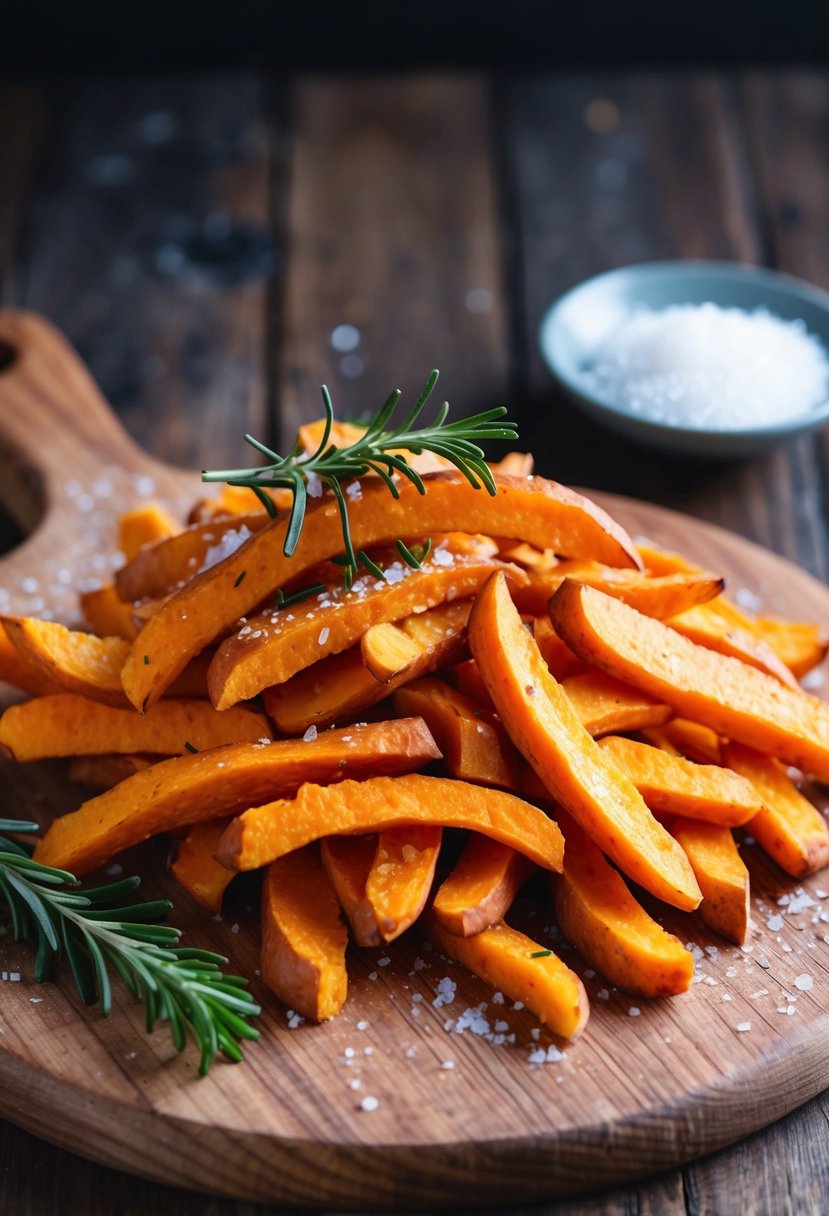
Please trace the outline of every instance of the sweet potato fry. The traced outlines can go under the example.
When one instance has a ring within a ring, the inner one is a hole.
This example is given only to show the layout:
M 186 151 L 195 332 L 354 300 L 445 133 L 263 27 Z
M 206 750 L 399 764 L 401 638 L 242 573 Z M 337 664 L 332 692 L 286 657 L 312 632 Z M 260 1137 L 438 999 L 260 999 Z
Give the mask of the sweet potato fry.
M 440 549 L 433 559 L 415 570 L 398 559 L 389 570 L 387 583 L 368 575 L 356 581 L 350 592 L 337 586 L 302 604 L 301 609 L 285 608 L 248 619 L 243 628 L 220 645 L 208 671 L 208 688 L 215 707 L 221 710 L 257 695 L 266 687 L 278 685 L 329 655 L 336 654 L 359 642 L 366 630 L 375 625 L 395 621 L 446 602 L 472 597 L 496 566 L 491 560 L 457 556 Z M 518 568 L 508 567 L 511 579 L 519 576 Z
M 443 755 L 443 764 L 451 777 L 515 791 L 518 787 L 517 757 L 513 746 L 503 726 L 491 715 L 481 710 L 470 700 L 438 679 L 426 678 L 406 684 L 393 695 L 394 711 L 402 716 L 421 716 L 426 721 Z
M 523 886 L 535 869 L 534 865 L 522 854 L 499 842 L 477 833 L 472 833 L 454 869 L 439 887 L 432 905 L 432 914 L 448 932 L 456 936 L 469 937 L 482 932 L 503 919 Z
M 559 564 L 559 560 L 551 549 L 540 549 L 525 543 L 515 544 L 511 542 L 506 542 L 505 547 L 500 550 L 500 555 L 503 560 L 515 563 L 535 572 L 544 572 L 552 570 Z
M 19 652 L 0 619 L 0 681 L 31 695 L 36 696 L 59 692 L 61 687 L 43 671 L 42 667 L 29 661 Z
M 149 501 L 121 515 L 118 520 L 118 550 L 129 560 L 133 558 L 143 546 L 176 534 L 182 530 L 180 523 L 163 504 L 153 501 Z
M 723 762 L 752 782 L 763 803 L 763 810 L 747 824 L 747 828 L 767 854 L 791 876 L 800 879 L 829 865 L 829 829 L 823 816 L 801 792 L 778 761 L 742 744 L 731 742 L 723 746 Z
M 772 651 L 790 672 L 799 679 L 825 658 L 829 644 L 829 635 L 824 627 L 810 622 L 788 621 L 768 615 L 751 615 L 744 611 L 726 597 L 720 596 L 710 604 L 708 611 L 719 618 L 727 628 L 737 633 L 747 633 Z
M 413 614 L 395 624 L 388 623 L 369 628 L 361 639 L 360 646 L 362 660 L 367 670 L 378 680 L 387 684 L 401 677 L 412 679 L 457 660 L 465 649 L 466 631 L 471 604 L 468 599 L 441 605 L 427 612 Z
M 640 733 L 645 741 L 668 752 L 672 755 L 680 755 L 703 764 L 720 765 L 722 761 L 720 740 L 718 735 L 708 727 L 684 718 L 674 718 L 663 726 L 641 729 Z
M 594 843 L 569 815 L 560 814 L 560 825 L 565 835 L 564 872 L 551 881 L 556 914 L 562 932 L 592 966 L 617 986 L 647 997 L 669 996 L 687 991 L 694 972 L 693 957 L 676 937 L 664 930 L 633 897 L 618 871 L 609 864 Z
M 418 824 L 385 830 L 380 833 L 374 858 L 366 880 L 366 903 L 357 912 L 358 917 L 364 912 L 375 922 L 384 941 L 394 940 L 413 924 L 425 906 L 431 889 L 442 839 L 442 828 L 431 824 Z M 365 929 L 360 936 L 368 936 Z
M 537 616 L 532 624 L 533 636 L 547 667 L 556 680 L 561 681 L 589 670 L 588 666 L 570 649 L 556 633 L 548 616 Z
M 520 477 L 529 477 L 533 474 L 534 464 L 533 454 L 514 451 L 507 453 L 498 460 L 489 464 L 491 471 L 495 474 L 502 474 Z
M 665 830 L 654 818 L 637 790 L 585 730 L 563 688 L 550 674 L 533 639 L 521 623 L 502 576 L 494 575 L 477 597 L 469 622 L 469 638 L 472 652 L 498 713 L 513 741 L 556 800 L 569 810 L 596 842 L 631 877 L 664 901 L 687 910 L 696 907 L 701 897 L 686 857 Z
M 183 840 L 179 842 L 175 858 L 170 867 L 171 872 L 179 884 L 194 900 L 213 913 L 218 913 L 221 909 L 224 893 L 235 875 L 217 861 L 214 855 L 220 839 L 230 820 L 226 818 L 197 823 L 191 826 Z
M 408 482 L 399 486 L 400 498 L 393 498 L 379 478 L 365 482 L 360 499 L 349 506 L 352 541 L 357 550 L 394 540 L 410 528 L 410 519 L 416 517 L 424 535 L 439 530 L 459 530 L 494 535 L 515 533 L 515 539 L 597 559 L 609 564 L 637 566 L 640 560 L 630 539 L 605 513 L 578 494 L 552 482 L 499 477 L 495 496 L 474 489 L 459 473 L 431 474 L 424 497 Z M 308 509 L 300 542 L 291 559 L 283 551 L 288 525 L 285 519 L 274 520 L 228 559 L 192 579 L 143 627 L 125 664 L 122 681 L 131 703 L 140 709 L 156 700 L 189 659 L 289 580 L 299 580 L 310 568 L 340 552 L 342 545 L 341 522 L 334 502 L 324 496 Z M 173 538 L 157 547 L 175 544 L 179 538 Z
M 128 704 L 121 685 L 120 673 L 131 644 L 121 637 L 100 638 L 92 634 L 70 630 L 58 623 L 34 618 L 3 617 L 2 626 L 26 665 L 40 670 L 47 681 L 61 689 L 117 707 Z
M 440 950 L 513 1000 L 519 1000 L 555 1034 L 567 1040 L 575 1039 L 583 1030 L 589 1015 L 588 999 L 580 978 L 552 952 L 518 931 L 501 922 L 472 937 L 457 937 L 447 932 L 436 918 L 430 918 L 426 932 Z
M 302 734 L 311 724 L 320 728 L 349 719 L 381 701 L 402 684 L 456 659 L 465 650 L 466 626 L 471 605 L 469 601 L 458 601 L 412 616 L 396 625 L 389 623 L 371 627 L 363 637 L 360 645 L 321 661 L 299 673 L 284 684 L 265 690 L 263 696 L 266 711 L 279 730 L 287 734 Z M 377 679 L 364 661 L 366 657 L 374 670 L 383 671 L 384 682 Z
M 710 928 L 739 945 L 745 941 L 750 916 L 749 895 L 749 876 L 729 829 L 713 824 L 678 817 L 670 822 L 671 832 L 684 849 L 694 870 L 704 897 L 699 909 L 701 917 Z
M 183 531 L 142 549 L 117 572 L 115 580 L 119 595 L 125 601 L 161 598 L 194 577 L 201 570 L 208 569 L 239 548 L 253 535 L 265 528 L 271 522 L 267 512 L 260 508 L 243 515 L 212 519 L 202 524 L 192 525 Z
M 649 573 L 658 576 L 677 573 L 698 573 L 701 568 L 676 552 L 665 550 L 649 543 L 637 543 L 637 549 L 645 570 Z
M 600 745 L 633 783 L 653 811 L 681 815 L 691 819 L 702 820 L 730 828 L 744 825 L 761 811 L 763 804 L 758 792 L 750 781 L 727 768 L 700 764 L 669 754 L 657 747 L 617 736 L 609 736 L 600 740 Z
M 823 627 L 809 622 L 790 622 L 767 616 L 758 616 L 750 622 L 751 631 L 763 642 L 767 644 L 794 675 L 800 679 L 825 659 L 829 645 L 829 636 Z
M 596 562 L 578 561 L 561 561 L 555 568 L 545 571 L 530 571 L 528 583 L 516 585 L 512 598 L 519 610 L 540 617 L 546 612 L 547 602 L 566 578 L 594 587 L 650 616 L 661 618 L 670 617 L 712 599 L 722 591 L 725 581 L 719 576 L 704 571 L 654 575 L 635 570 L 605 567 Z
M 320 842 L 320 856 L 341 907 L 349 923 L 355 944 L 365 947 L 374 947 L 383 944 L 376 918 L 366 898 L 366 882 L 377 852 L 377 835 L 372 835 L 358 836 L 333 836 L 323 838 Z
M 495 713 L 495 708 L 481 677 L 474 659 L 467 659 L 441 671 L 441 678 L 446 680 L 449 684 L 479 707 Z
M 721 598 L 709 603 L 692 608 L 668 619 L 666 623 L 693 642 L 738 659 L 774 677 L 791 687 L 797 687 L 797 682 L 793 674 L 770 647 L 747 630 L 735 624 L 723 612 Z
M 647 617 L 592 588 L 565 582 L 551 601 L 550 610 L 555 628 L 583 659 L 673 705 L 677 713 L 707 725 L 718 733 L 766 752 L 829 781 L 829 708 L 816 698 L 791 689 L 753 667 L 694 644 L 659 621 Z
M 673 713 L 669 706 L 599 671 L 591 670 L 562 679 L 561 684 L 585 729 L 594 737 L 606 734 L 633 731 L 665 723 Z
M 142 716 L 130 708 L 117 708 L 70 693 L 59 693 L 10 706 L 0 718 L 0 747 L 6 747 L 17 761 L 26 762 L 46 758 L 126 752 L 173 756 L 192 750 L 202 751 L 228 744 L 270 738 L 270 730 L 265 716 L 244 707 L 235 707 L 232 717 L 217 713 L 207 701 L 167 698 Z
M 235 813 L 270 798 L 293 795 L 304 782 L 324 783 L 381 772 L 389 774 L 408 772 L 440 756 L 439 752 L 423 721 L 416 719 L 377 723 L 321 733 L 314 741 L 282 740 L 267 745 L 243 744 L 161 762 L 121 783 L 118 787 L 84 803 L 77 811 L 56 819 L 37 846 L 38 860 L 83 876 L 116 854 L 158 833 Z
M 194 504 L 187 521 L 189 525 L 204 523 L 225 516 L 237 516 L 265 512 L 260 501 L 254 492 L 247 487 L 224 484 L 213 497 L 204 498 Z M 270 497 L 278 510 L 290 510 L 292 503 L 292 495 L 290 491 L 282 488 L 263 488 L 264 492 Z
M 80 606 L 85 620 L 89 625 L 93 633 L 100 637 L 119 637 L 132 641 L 137 635 L 138 629 L 133 620 L 133 604 L 122 602 L 115 584 L 106 584 L 99 588 L 84 592 L 80 596 Z
M 345 958 L 347 935 L 334 891 L 319 858 L 317 846 L 310 846 L 268 865 L 262 888 L 262 938 L 261 969 L 264 982 L 284 1003 L 304 1017 L 317 1021 L 328 1020 L 340 1012 L 347 996 L 347 976 Z
M 435 453 L 427 451 L 416 453 L 402 449 L 392 449 L 392 453 L 404 457 L 409 465 L 422 475 L 453 468 L 452 463 Z M 329 442 L 340 448 L 349 446 L 358 441 L 365 432 L 365 428 L 357 424 L 335 420 L 330 429 Z M 316 451 L 322 439 L 326 423 L 326 419 L 319 419 L 303 424 L 298 429 L 298 437 L 304 452 L 309 455 Z
M 521 851 L 543 868 L 559 869 L 561 864 L 561 835 L 556 825 L 542 812 L 510 794 L 449 779 L 412 774 L 396 778 L 376 777 L 361 782 L 345 781 L 335 786 L 303 785 L 294 800 L 282 799 L 249 810 L 234 820 L 226 832 L 217 855 L 230 869 L 253 870 L 311 841 L 328 835 L 357 834 L 423 824 L 473 829 Z

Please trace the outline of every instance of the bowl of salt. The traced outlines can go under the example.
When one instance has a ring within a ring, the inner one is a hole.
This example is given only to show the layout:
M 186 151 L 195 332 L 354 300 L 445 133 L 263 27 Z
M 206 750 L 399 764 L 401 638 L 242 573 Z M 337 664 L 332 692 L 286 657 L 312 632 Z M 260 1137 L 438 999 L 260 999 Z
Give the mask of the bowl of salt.
M 540 330 L 541 352 L 551 372 L 578 406 L 598 421 L 627 437 L 654 447 L 698 456 L 730 458 L 750 456 L 829 422 L 829 294 L 809 284 L 775 272 L 737 264 L 710 262 L 669 262 L 624 267 L 590 279 L 562 296 L 544 316 Z

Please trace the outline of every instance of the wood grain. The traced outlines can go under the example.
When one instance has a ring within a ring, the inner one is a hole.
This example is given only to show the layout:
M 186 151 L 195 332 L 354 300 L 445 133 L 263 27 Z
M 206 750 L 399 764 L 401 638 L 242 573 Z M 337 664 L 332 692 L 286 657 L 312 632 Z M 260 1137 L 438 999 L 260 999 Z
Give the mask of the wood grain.
M 815 1095 L 829 1080 L 829 1016 L 822 1010 L 829 987 L 829 954 L 812 907 L 770 932 L 764 925 L 790 883 L 748 848 L 755 888 L 755 931 L 745 952 L 718 943 L 718 957 L 700 968 L 709 977 L 677 1001 L 635 1003 L 615 990 L 600 999 L 601 978 L 589 975 L 571 952 L 566 957 L 584 976 L 594 1004 L 589 1031 L 554 1064 L 529 1065 L 532 1021 L 523 1010 L 488 1002 L 485 1016 L 506 1021 L 517 1042 L 498 1045 L 444 1025 L 487 997 L 478 981 L 436 955 L 416 930 L 385 951 L 355 953 L 349 1006 L 334 1023 L 292 1030 L 255 975 L 258 938 L 251 887 L 243 883 L 218 922 L 178 895 L 164 869 L 161 842 L 152 842 L 123 858 L 124 866 L 142 872 L 148 893 L 174 894 L 186 937 L 226 953 L 264 1002 L 263 1037 L 241 1067 L 217 1067 L 207 1079 L 196 1080 L 192 1053 L 177 1060 L 163 1035 L 141 1036 L 141 1010 L 120 992 L 108 1022 L 81 1011 L 67 981 L 41 988 L 31 984 L 31 952 L 6 940 L 0 947 L 0 971 L 20 973 L 21 982 L 0 985 L 4 1033 L 0 1069 L 0 1112 L 47 1139 L 139 1175 L 194 1188 L 255 1200 L 379 1207 L 401 1203 L 438 1205 L 457 1195 L 470 1201 L 532 1200 L 632 1178 L 698 1156 L 770 1121 Z M 809 577 L 738 537 L 651 506 L 600 497 L 628 528 L 730 571 L 775 609 L 816 616 L 829 611 L 829 592 Z M 26 451 L 14 430 L 11 437 L 41 478 L 48 498 L 57 467 L 48 453 L 75 440 L 52 390 L 54 378 L 70 386 L 81 373 L 53 331 L 7 313 L 1 333 L 14 333 L 23 357 L 0 377 L 0 434 L 19 414 L 38 415 L 51 442 Z M 3 767 L 3 780 L 11 806 L 43 823 L 78 800 L 55 764 Z M 96 455 L 113 478 L 119 459 L 139 460 L 133 444 L 98 413 Z M 662 909 L 666 924 L 687 940 L 710 946 L 711 939 L 693 918 Z M 446 974 L 458 984 L 455 999 L 442 1008 L 434 1006 L 438 981 Z M 84 512 L 61 514 L 66 555 Z M 518 912 L 539 929 L 549 912 L 530 903 Z M 814 991 L 799 992 L 793 980 L 805 972 L 814 977 Z M 797 997 L 795 1018 L 778 1014 L 788 993 Z M 368 1093 L 380 1099 L 377 1111 L 363 1112 L 358 1103 Z M 817 893 L 820 878 L 805 887 Z
M 286 232 L 289 251 L 282 305 L 284 312 L 280 395 L 283 441 L 291 443 L 298 423 L 321 415 L 319 385 L 328 382 L 342 417 L 377 410 L 393 386 L 401 388 L 411 402 L 434 366 L 442 371 L 440 389 L 460 415 L 501 403 L 505 366 L 505 332 L 485 93 L 479 79 L 437 77 L 393 80 L 376 76 L 363 79 L 311 79 L 297 84 L 293 104 L 295 128 Z M 360 344 L 344 352 L 331 343 L 335 329 L 351 325 Z

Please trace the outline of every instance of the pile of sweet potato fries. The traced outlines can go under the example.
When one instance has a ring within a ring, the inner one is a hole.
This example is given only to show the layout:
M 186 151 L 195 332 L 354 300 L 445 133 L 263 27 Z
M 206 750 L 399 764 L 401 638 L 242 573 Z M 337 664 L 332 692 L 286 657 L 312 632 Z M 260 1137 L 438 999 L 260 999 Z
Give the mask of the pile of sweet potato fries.
M 589 1005 L 580 979 L 551 950 L 505 923 L 519 890 L 534 874 L 546 877 L 561 932 L 610 983 L 644 996 L 684 992 L 692 979 L 693 956 L 646 911 L 629 884 L 685 912 L 697 908 L 711 930 L 739 944 L 746 938 L 750 879 L 733 837 L 743 827 L 788 875 L 799 879 L 829 862 L 829 832 L 823 818 L 798 788 L 792 769 L 829 782 L 829 709 L 797 682 L 825 656 L 826 642 L 816 626 L 745 615 L 723 595 L 724 579 L 667 552 L 637 546 L 601 509 L 569 489 L 531 475 L 531 460 L 514 453 L 493 467 L 498 493 L 478 491 L 456 471 L 425 469 L 425 496 L 406 483 L 394 499 L 378 477 L 366 476 L 348 488 L 353 540 L 386 575 L 365 574 L 346 592 L 336 558 L 343 544 L 336 503 L 324 493 L 310 505 L 296 552 L 285 557 L 286 512 L 271 519 L 250 491 L 230 488 L 196 505 L 185 527 L 152 502 L 121 518 L 119 544 L 127 559 L 114 584 L 80 596 L 88 633 L 39 619 L 2 618 L 0 678 L 30 694 L 0 718 L 0 743 L 18 762 L 69 756 L 71 778 L 100 792 L 48 828 L 35 859 L 83 876 L 131 846 L 161 833 L 176 835 L 173 874 L 188 893 L 215 914 L 236 872 L 262 869 L 262 974 L 285 1004 L 312 1020 L 332 1018 L 347 999 L 346 946 L 389 943 L 417 921 L 440 949 L 531 1010 L 558 1035 L 572 1039 L 585 1025 Z M 398 537 L 423 560 L 407 565 L 393 545 Z

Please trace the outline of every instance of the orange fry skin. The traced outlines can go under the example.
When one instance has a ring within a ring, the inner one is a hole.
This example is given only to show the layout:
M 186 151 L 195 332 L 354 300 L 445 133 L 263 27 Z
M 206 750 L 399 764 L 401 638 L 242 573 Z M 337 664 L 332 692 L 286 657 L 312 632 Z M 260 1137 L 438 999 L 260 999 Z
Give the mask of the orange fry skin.
M 824 780 L 829 780 L 829 707 L 811 695 L 787 687 L 774 678 L 735 659 L 694 644 L 663 624 L 593 589 L 566 581 L 551 600 L 550 609 L 554 627 L 583 659 L 673 705 L 678 714 L 707 725 L 721 735 L 758 748 Z
M 562 804 L 624 872 L 658 897 L 685 910 L 693 910 L 702 897 L 685 855 L 666 830 L 656 821 L 638 791 L 586 731 L 561 685 L 552 677 L 533 639 L 523 625 L 500 575 L 494 575 L 478 595 L 470 618 L 469 637 L 472 652 L 499 716 L 519 751 L 523 754 L 556 801 Z

